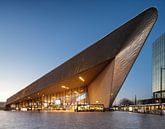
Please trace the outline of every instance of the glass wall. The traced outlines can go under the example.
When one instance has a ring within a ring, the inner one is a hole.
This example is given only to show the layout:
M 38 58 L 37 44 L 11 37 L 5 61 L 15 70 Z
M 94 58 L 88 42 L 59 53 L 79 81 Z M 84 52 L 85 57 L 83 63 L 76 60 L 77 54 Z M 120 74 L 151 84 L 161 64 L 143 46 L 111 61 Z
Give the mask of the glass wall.
M 152 74 L 152 85 L 153 97 L 158 98 L 160 98 L 161 84 L 160 82 L 161 78 L 161 67 L 165 67 L 165 33 L 159 37 L 153 44 L 153 51 L 152 49 L 153 53 L 152 58 L 153 58 L 152 69 L 153 69 Z M 165 98 L 165 70 L 163 70 L 162 73 L 162 84 L 163 98 Z
M 66 89 L 65 91 L 57 93 L 51 94 L 43 94 L 42 97 L 34 98 L 30 98 L 26 101 L 21 102 L 16 104 L 16 109 L 19 110 L 53 110 L 60 110 L 75 111 L 77 109 L 77 105 L 80 104 L 87 104 L 87 94 L 87 87 L 85 86 L 83 87 L 82 87 L 71 89 Z

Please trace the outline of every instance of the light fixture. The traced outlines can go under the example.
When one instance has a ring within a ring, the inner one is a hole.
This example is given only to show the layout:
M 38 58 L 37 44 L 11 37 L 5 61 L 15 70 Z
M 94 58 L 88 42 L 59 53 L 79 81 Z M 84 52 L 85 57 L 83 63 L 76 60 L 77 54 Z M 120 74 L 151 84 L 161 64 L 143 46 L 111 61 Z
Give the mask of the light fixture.
M 61 88 L 68 89 L 70 88 L 65 86 L 63 85 L 62 84 Z
M 85 82 L 84 78 L 80 76 L 78 78 L 83 82 Z
M 97 105 L 99 102 L 100 101 L 96 101 Z
M 60 87 L 65 88 L 67 87 L 63 85 Z

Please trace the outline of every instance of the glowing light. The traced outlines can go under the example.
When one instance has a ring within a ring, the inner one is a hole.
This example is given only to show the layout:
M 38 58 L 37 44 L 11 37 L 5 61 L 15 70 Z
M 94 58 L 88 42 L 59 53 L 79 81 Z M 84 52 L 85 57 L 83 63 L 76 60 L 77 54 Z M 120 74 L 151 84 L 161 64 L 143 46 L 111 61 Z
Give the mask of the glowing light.
M 60 87 L 65 88 L 67 87 L 63 85 Z
M 133 111 L 133 108 L 131 107 L 129 107 L 129 111 Z
M 27 108 L 21 108 L 21 111 L 27 111 Z
M 97 105 L 99 102 L 100 101 L 96 101 Z
M 63 85 L 62 84 L 61 88 L 68 89 L 70 88 L 65 86 Z
M 49 105 L 46 103 L 44 103 L 44 107 L 47 107 Z
M 84 78 L 80 76 L 79 75 L 79 79 L 83 82 L 85 82 Z
M 55 100 L 55 104 L 58 105 L 62 104 L 61 103 L 61 101 L 59 100 Z

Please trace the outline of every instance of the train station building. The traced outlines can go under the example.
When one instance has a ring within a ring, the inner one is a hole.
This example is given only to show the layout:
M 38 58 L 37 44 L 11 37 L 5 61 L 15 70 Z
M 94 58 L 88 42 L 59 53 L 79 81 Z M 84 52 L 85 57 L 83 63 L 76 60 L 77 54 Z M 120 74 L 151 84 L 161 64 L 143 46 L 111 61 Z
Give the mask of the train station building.
M 6 103 L 7 107 L 11 109 L 22 110 L 61 110 L 74 111 L 79 108 L 79 110 L 88 110 L 93 109 L 108 108 L 112 105 L 114 100 L 123 84 L 125 80 L 144 44 L 157 18 L 157 10 L 154 8 L 149 8 L 109 34 L 89 47 L 84 50 L 62 64 L 42 77 L 32 83 L 9 98 L 8 98 Z

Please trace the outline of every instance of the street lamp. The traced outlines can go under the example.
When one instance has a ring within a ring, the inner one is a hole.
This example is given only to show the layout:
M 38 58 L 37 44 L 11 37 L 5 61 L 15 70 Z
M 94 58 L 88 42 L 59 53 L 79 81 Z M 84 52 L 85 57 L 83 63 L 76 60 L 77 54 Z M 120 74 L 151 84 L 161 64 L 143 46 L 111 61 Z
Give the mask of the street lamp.
M 160 94 L 161 102 L 160 100 L 161 104 L 161 113 L 160 113 L 162 116 L 162 106 L 163 108 L 162 103 L 162 73 L 164 69 L 165 71 L 165 67 L 161 67 L 160 78 Z

